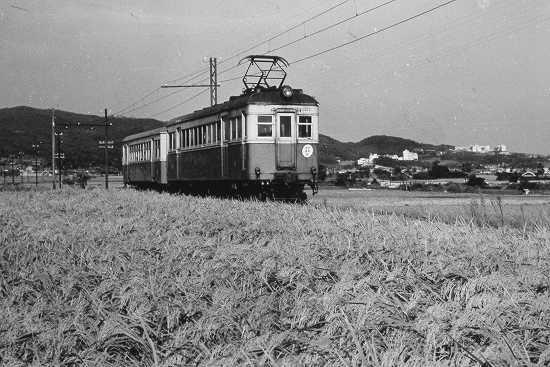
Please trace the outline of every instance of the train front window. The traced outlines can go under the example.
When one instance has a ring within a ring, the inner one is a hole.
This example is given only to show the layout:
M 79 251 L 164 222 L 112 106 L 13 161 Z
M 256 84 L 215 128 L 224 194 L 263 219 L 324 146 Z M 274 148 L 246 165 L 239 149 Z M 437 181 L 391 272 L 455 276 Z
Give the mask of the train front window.
M 258 136 L 261 137 L 272 137 L 272 116 L 258 116 Z
M 298 131 L 298 136 L 301 138 L 311 138 L 312 134 L 312 120 L 311 116 L 299 116 Z
M 280 132 L 279 136 L 282 137 L 290 137 L 292 136 L 291 127 L 291 116 L 280 116 Z

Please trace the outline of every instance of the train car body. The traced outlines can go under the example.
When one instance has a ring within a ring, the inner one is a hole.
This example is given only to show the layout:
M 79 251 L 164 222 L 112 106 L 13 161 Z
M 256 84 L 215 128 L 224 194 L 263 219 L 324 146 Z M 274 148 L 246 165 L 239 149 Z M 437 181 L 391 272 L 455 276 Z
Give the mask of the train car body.
M 304 200 L 304 185 L 310 185 L 314 194 L 317 190 L 319 106 L 315 99 L 298 89 L 291 90 L 274 87 L 259 87 L 232 98 L 227 101 L 169 121 L 165 127 L 129 136 L 123 140 L 123 171 L 125 184 L 143 188 L 151 188 L 202 194 L 252 196 Z

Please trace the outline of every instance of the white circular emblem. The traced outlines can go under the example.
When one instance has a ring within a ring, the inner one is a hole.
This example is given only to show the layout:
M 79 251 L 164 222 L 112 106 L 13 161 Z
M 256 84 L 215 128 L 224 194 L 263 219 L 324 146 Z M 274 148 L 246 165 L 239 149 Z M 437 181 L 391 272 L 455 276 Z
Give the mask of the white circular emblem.
M 313 147 L 309 144 L 307 144 L 303 146 L 302 151 L 302 155 L 306 158 L 308 158 L 312 156 L 313 152 Z

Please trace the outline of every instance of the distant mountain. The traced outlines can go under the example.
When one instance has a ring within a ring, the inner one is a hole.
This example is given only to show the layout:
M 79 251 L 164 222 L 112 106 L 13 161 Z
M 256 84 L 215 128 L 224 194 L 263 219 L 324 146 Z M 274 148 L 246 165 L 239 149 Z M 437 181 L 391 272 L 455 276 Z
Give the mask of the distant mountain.
M 368 157 L 371 153 L 386 154 L 402 154 L 403 150 L 418 151 L 420 150 L 425 151 L 430 150 L 443 151 L 453 148 L 453 146 L 447 145 L 437 145 L 421 143 L 408 139 L 393 136 L 379 135 L 371 136 L 356 143 L 352 142 L 341 142 L 328 136 L 320 134 L 320 162 L 326 164 L 336 163 L 336 159 L 347 160 L 355 160 L 361 157 Z
M 39 152 L 39 156 L 49 162 L 51 155 L 51 110 L 39 109 L 24 106 L 0 109 L 0 157 L 7 157 L 22 151 L 28 159 L 34 156 L 32 145 L 38 142 L 42 142 Z M 65 129 L 65 125 L 78 122 L 83 124 L 92 123 L 100 123 L 104 120 L 101 116 L 81 114 L 66 111 L 56 110 L 55 114 L 58 128 L 63 132 L 63 151 L 66 157 L 64 167 L 71 168 L 97 166 L 103 166 L 103 151 L 97 148 L 98 140 L 103 140 L 104 127 L 97 127 L 93 130 L 81 127 Z M 431 145 L 397 137 L 381 135 L 372 136 L 357 142 L 342 142 L 325 135 L 320 134 L 320 163 L 327 164 L 335 163 L 337 159 L 348 160 L 354 160 L 363 157 L 368 157 L 370 153 L 389 154 L 401 154 L 403 150 L 444 150 L 452 147 L 447 145 Z M 110 161 L 112 166 L 119 168 L 121 164 L 120 140 L 127 135 L 162 126 L 163 122 L 152 119 L 141 119 L 121 117 L 110 118 L 112 125 L 109 129 L 110 140 L 115 140 L 115 149 L 110 152 Z
M 20 152 L 24 153 L 25 157 L 30 158 L 34 156 L 32 145 L 41 141 L 39 156 L 49 162 L 51 155 L 51 110 L 38 109 L 24 106 L 17 107 L 0 109 L 0 157 L 5 157 Z M 92 123 L 102 123 L 105 119 L 100 116 L 81 114 L 65 111 L 55 110 L 56 124 L 59 130 L 63 132 L 62 145 L 65 156 L 64 166 L 68 168 L 86 168 L 92 166 L 102 166 L 104 161 L 103 150 L 98 149 L 98 141 L 103 140 L 104 132 L 104 127 L 97 127 L 93 129 L 81 127 L 75 128 L 65 128 L 65 125 L 79 122 L 83 124 Z M 121 167 L 121 147 L 119 143 L 122 138 L 128 135 L 142 131 L 162 126 L 162 122 L 152 119 L 139 119 L 122 117 L 110 118 L 113 125 L 109 127 L 109 140 L 114 140 L 116 148 L 110 151 L 110 161 L 112 166 Z

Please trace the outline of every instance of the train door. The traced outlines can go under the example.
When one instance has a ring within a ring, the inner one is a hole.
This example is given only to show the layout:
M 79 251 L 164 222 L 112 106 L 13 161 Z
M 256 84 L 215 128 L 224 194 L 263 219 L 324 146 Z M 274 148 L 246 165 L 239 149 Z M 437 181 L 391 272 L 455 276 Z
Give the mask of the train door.
M 276 139 L 276 161 L 278 169 L 296 169 L 296 145 L 295 122 L 295 118 L 294 114 L 286 113 L 288 114 L 278 114 L 277 118 Z

